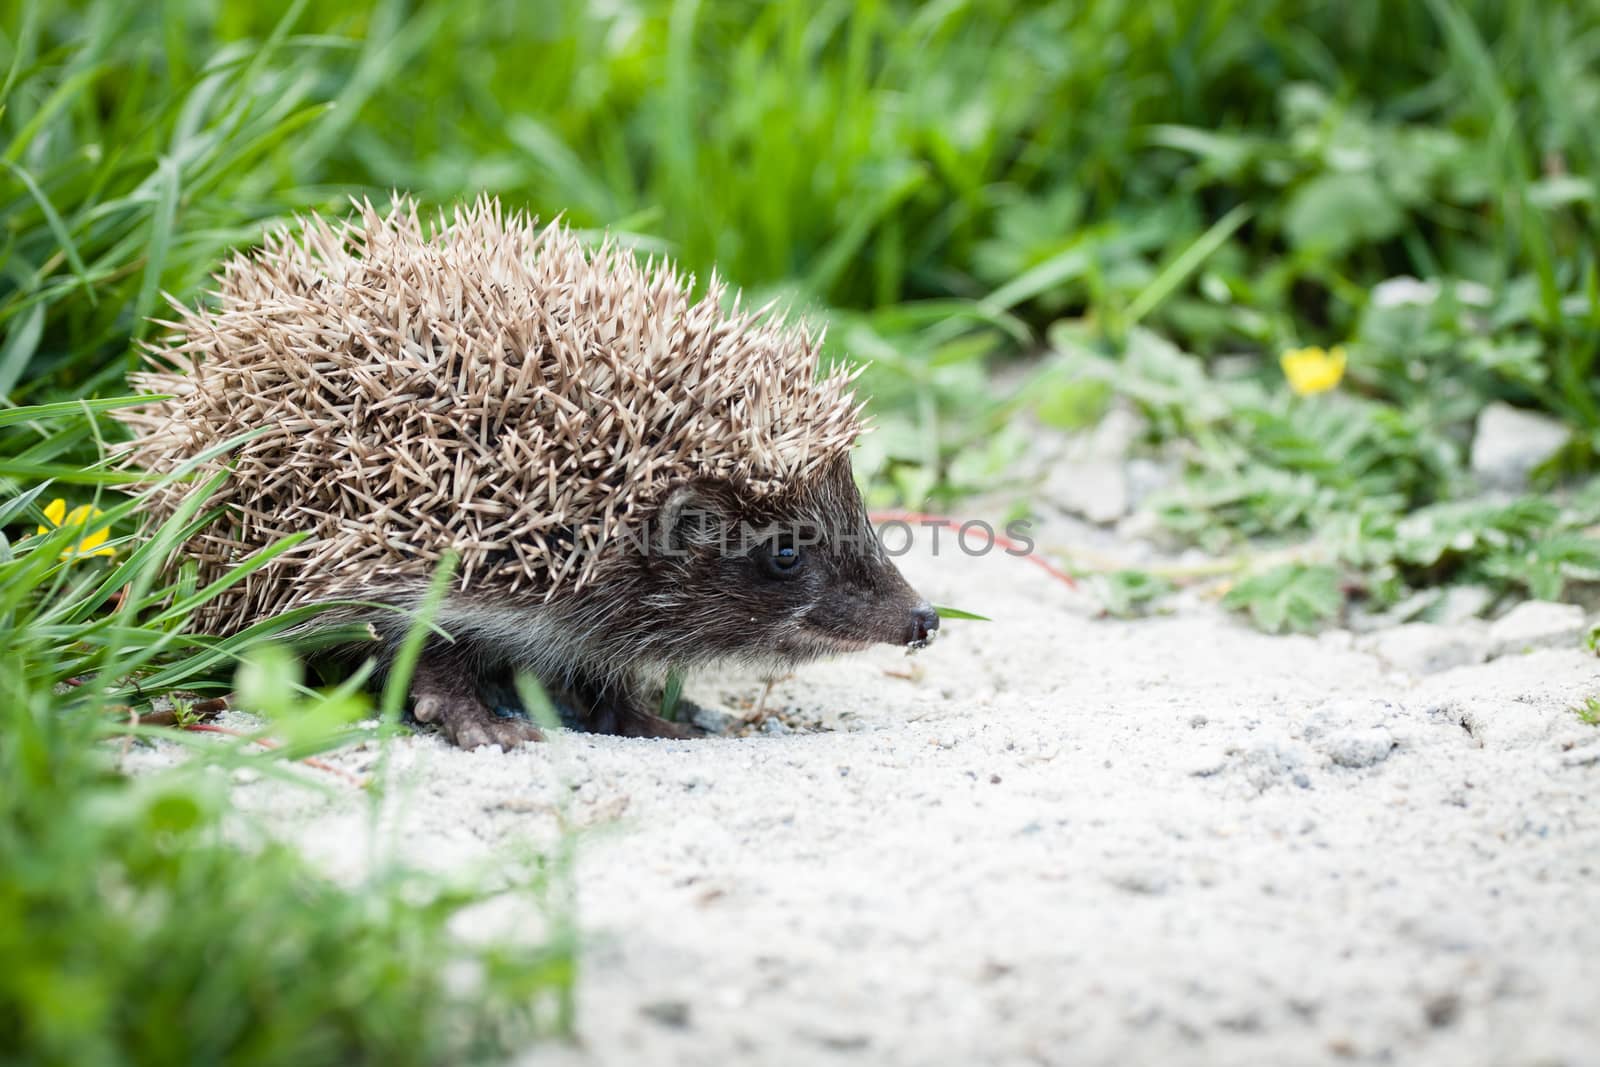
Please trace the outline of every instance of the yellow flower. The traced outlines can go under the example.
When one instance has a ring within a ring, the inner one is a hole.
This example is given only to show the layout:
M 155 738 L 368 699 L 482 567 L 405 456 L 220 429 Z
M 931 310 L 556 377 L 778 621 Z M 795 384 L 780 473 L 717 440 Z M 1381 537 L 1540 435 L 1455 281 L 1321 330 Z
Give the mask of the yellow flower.
M 81 505 L 68 513 L 65 499 L 56 498 L 45 508 L 44 515 L 50 526 L 39 525 L 37 532 L 41 536 L 50 533 L 53 528 L 76 527 L 86 528 L 104 513 L 90 505 Z M 115 550 L 103 544 L 109 537 L 108 527 L 102 526 L 87 533 L 61 553 L 61 558 L 68 559 L 80 556 L 115 556 Z
M 1328 350 L 1315 347 L 1286 350 L 1280 357 L 1280 366 L 1292 390 L 1298 395 L 1307 396 L 1325 392 L 1337 386 L 1341 380 L 1346 366 L 1346 353 L 1340 345 Z

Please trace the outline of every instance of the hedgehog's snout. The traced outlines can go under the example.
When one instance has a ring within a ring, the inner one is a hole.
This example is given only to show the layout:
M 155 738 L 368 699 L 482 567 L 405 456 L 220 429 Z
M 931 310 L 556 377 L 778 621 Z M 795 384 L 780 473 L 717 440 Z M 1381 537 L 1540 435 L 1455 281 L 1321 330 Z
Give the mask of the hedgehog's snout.
M 911 649 L 920 649 L 926 647 L 934 638 L 939 628 L 939 615 L 927 602 L 921 602 L 911 611 L 911 618 L 906 635 L 905 644 Z

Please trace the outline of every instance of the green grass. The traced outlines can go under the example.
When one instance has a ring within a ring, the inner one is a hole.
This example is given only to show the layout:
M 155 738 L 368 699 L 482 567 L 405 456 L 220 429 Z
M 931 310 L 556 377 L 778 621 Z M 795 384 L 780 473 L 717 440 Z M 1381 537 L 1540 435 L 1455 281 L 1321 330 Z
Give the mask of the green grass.
M 218 587 L 195 589 L 192 567 L 163 574 L 164 556 L 196 515 L 182 513 L 138 543 L 113 538 L 116 560 L 75 558 L 72 548 L 87 530 L 69 527 L 0 544 L 0 934 L 0 1027 L 8 1057 L 35 1064 L 201 1063 L 308 1064 L 477 1062 L 569 1024 L 573 964 L 564 857 L 511 864 L 493 873 L 496 891 L 418 873 L 377 855 L 357 886 L 337 887 L 227 804 L 225 769 L 282 777 L 308 790 L 338 787 L 291 772 L 284 762 L 388 732 L 355 724 L 371 712 L 358 675 L 339 689 L 319 693 L 300 684 L 292 656 L 268 640 L 281 622 L 224 641 L 188 634 L 184 622 Z M 200 693 L 226 683 L 236 664 L 239 698 L 269 719 L 275 750 L 136 723 L 158 693 Z M 462 944 L 451 923 L 470 908 L 507 892 L 522 896 L 527 913 L 551 925 L 544 944 Z M 130 778 L 117 771 L 128 745 L 157 736 L 191 745 L 195 759 L 173 770 Z M 0 505 L 0 524 L 37 504 L 40 486 Z M 54 422 L 73 415 L 34 407 L 13 412 Z M 108 507 L 103 522 L 124 520 L 131 501 Z M 381 774 L 369 788 L 381 796 Z
M 1600 14 L 1588 0 L 1511 5 L 1494 0 L 1242 0 L 1237 4 L 799 3 L 318 2 L 14 0 L 0 7 L 0 359 L 1 656 L 2 870 L 0 903 L 57 925 L 7 922 L 5 972 L 46 977 L 0 986 L 0 1033 L 25 1024 L 38 1060 L 149 1061 L 234 1041 L 262 1061 L 436 1059 L 454 1035 L 499 1033 L 518 1008 L 564 987 L 554 956 L 488 967 L 482 1010 L 429 984 L 449 944 L 440 907 L 407 914 L 383 877 L 353 898 L 325 887 L 290 854 L 259 843 L 260 865 L 242 863 L 218 837 L 221 802 L 201 775 L 129 783 L 113 774 L 106 713 L 172 691 L 221 692 L 276 628 L 212 643 L 184 629 L 207 592 L 160 564 L 180 530 L 140 534 L 108 460 L 119 431 L 97 414 L 119 394 L 167 294 L 193 301 L 219 257 L 300 211 L 400 188 L 437 204 L 481 192 L 635 242 L 829 321 L 833 353 L 873 361 L 865 379 L 879 428 L 858 455 L 874 502 L 937 509 L 998 485 L 1026 504 L 1032 488 L 1017 478 L 1031 423 L 1081 428 L 1120 398 L 1149 420 L 1148 446 L 1176 448 L 1183 478 L 1149 505 L 1172 536 L 1229 555 L 1223 564 L 1157 576 L 1121 571 L 1099 577 L 1112 611 L 1138 612 L 1198 573 L 1233 581 L 1227 602 L 1267 628 L 1317 627 L 1359 600 L 1423 612 L 1453 582 L 1487 586 L 1496 597 L 1563 596 L 1600 576 L 1600 493 L 1590 481 L 1600 443 L 1597 141 L 1600 118 Z M 1481 500 L 1466 463 L 1476 413 L 1493 400 L 1550 413 L 1571 430 L 1567 445 L 1521 498 Z M 258 923 L 304 933 L 294 965 L 338 1006 L 312 1051 L 284 1044 L 306 1019 L 301 1008 L 251 998 L 276 964 L 251 965 Z M 211 989 L 240 1012 L 185 1051 L 162 1026 L 200 973 L 188 926 L 222 946 Z M 118 554 L 112 562 L 59 560 L 68 536 L 30 537 L 50 498 L 105 507 Z M 280 723 L 302 754 L 346 737 L 349 695 L 293 690 Z M 1335 393 L 1296 398 L 1276 367 L 1280 350 L 1340 343 L 1349 371 Z M 382 970 L 370 1022 L 335 989 L 331 959 Z M 1386 307 L 1372 293 L 1400 275 L 1439 286 L 1430 303 Z M 149 907 L 92 908 L 103 870 Z M 283 757 L 206 748 L 208 761 L 281 770 Z M 142 989 L 155 959 L 171 959 L 171 985 Z

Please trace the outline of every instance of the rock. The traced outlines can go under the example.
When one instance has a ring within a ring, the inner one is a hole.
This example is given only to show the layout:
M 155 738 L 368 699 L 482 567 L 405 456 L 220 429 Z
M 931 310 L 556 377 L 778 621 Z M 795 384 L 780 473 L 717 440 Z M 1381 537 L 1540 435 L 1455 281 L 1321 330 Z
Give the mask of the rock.
M 1529 650 L 1547 648 L 1578 647 L 1585 632 L 1585 617 L 1582 609 L 1575 605 L 1544 601 L 1530 601 L 1520 604 L 1490 626 L 1488 633 L 1490 657 L 1519 654 Z
M 1592 766 L 1600 763 L 1600 746 L 1590 746 L 1565 753 L 1561 756 L 1561 764 L 1569 767 Z
M 1130 509 L 1130 492 L 1121 460 L 1094 459 L 1074 463 L 1067 461 L 1059 465 L 1046 483 L 1045 491 L 1052 503 L 1066 512 L 1080 515 L 1096 524 L 1109 524 L 1123 517 Z
M 691 1008 L 688 1003 L 680 1000 L 661 1000 L 640 1005 L 639 1011 L 642 1015 L 672 1029 L 683 1029 L 689 1025 L 691 1017 Z
M 1518 492 L 1526 487 L 1529 473 L 1566 443 L 1570 435 L 1568 428 L 1559 420 L 1549 416 L 1516 408 L 1498 401 L 1485 407 L 1479 415 L 1471 453 L 1471 470 L 1488 486 Z
M 1367 648 L 1389 665 L 1415 675 L 1429 674 L 1483 662 L 1488 658 L 1489 640 L 1479 627 L 1465 625 L 1451 626 L 1429 623 L 1410 623 L 1375 632 L 1367 640 Z
M 1412 276 L 1399 276 L 1382 281 L 1372 289 L 1370 295 L 1372 306 L 1379 308 L 1388 308 L 1404 306 L 1429 306 L 1438 298 L 1440 287 L 1437 282 L 1424 282 Z
M 1124 458 L 1148 429 L 1148 422 L 1128 404 L 1114 404 L 1090 433 L 1090 447 L 1092 454 L 1106 458 Z
M 1494 599 L 1494 591 L 1483 585 L 1460 585 L 1446 588 L 1432 611 L 1432 621 L 1447 625 L 1460 624 L 1481 616 Z
M 1372 306 L 1383 308 L 1432 305 L 1441 295 L 1442 287 L 1437 280 L 1422 281 L 1412 276 L 1397 276 L 1378 283 L 1371 291 Z M 1462 304 L 1485 307 L 1493 301 L 1493 292 L 1481 284 L 1468 281 L 1457 281 L 1453 288 L 1455 298 Z
M 1301 788 L 1309 788 L 1310 780 L 1306 770 L 1305 747 L 1283 738 L 1267 737 L 1255 741 L 1243 750 L 1241 761 L 1246 779 L 1259 791 L 1263 791 L 1286 780 Z
M 1462 999 L 1460 995 L 1454 992 L 1445 992 L 1427 998 L 1423 1005 L 1424 1015 L 1429 1025 L 1434 1028 L 1441 1028 L 1449 1026 L 1457 1020 L 1461 1013 Z
M 695 726 L 711 735 L 725 735 L 741 721 L 738 717 L 719 707 L 708 707 L 700 705 L 693 705 L 689 712 L 689 721 Z
M 1193 751 L 1181 759 L 1180 766 L 1186 775 L 1197 777 L 1209 777 L 1217 774 L 1226 768 L 1228 761 L 1228 753 L 1220 747 L 1206 746 Z
M 1326 701 L 1308 715 L 1301 729 L 1303 740 L 1314 742 L 1343 730 L 1376 726 L 1394 717 L 1397 709 L 1393 703 L 1385 699 L 1338 697 Z
M 1167 541 L 1168 533 L 1159 516 L 1150 510 L 1135 510 L 1118 521 L 1115 528 L 1117 537 L 1130 545 L 1130 559 L 1148 558 L 1153 553 L 1154 543 Z
M 1174 460 L 1158 460 L 1139 457 L 1128 460 L 1126 466 L 1126 480 L 1132 509 L 1137 508 L 1152 495 L 1166 490 L 1177 484 L 1181 477 L 1181 469 Z
M 1162 867 L 1154 864 L 1132 864 L 1108 871 L 1107 880 L 1112 886 L 1125 892 L 1137 895 L 1159 896 L 1169 889 L 1173 880 L 1170 872 Z
M 1143 418 L 1125 404 L 1112 407 L 1092 430 L 1074 436 L 1052 464 L 1042 494 L 1056 507 L 1099 524 L 1115 523 L 1131 510 L 1133 498 L 1127 466 L 1128 453 L 1147 427 Z
M 1360 768 L 1373 766 L 1386 760 L 1397 745 L 1393 736 L 1386 728 L 1375 728 L 1338 730 L 1326 735 L 1320 746 L 1335 765 L 1350 768 Z

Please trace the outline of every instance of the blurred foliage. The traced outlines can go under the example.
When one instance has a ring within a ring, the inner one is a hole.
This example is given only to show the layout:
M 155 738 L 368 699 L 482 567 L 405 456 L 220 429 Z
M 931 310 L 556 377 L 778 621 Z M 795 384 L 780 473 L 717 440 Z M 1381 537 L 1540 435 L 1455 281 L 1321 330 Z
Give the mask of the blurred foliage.
M 1051 369 L 1079 390 L 1086 381 L 1100 382 L 1139 407 L 1157 436 L 1184 441 L 1184 477 L 1146 502 L 1168 531 L 1217 553 L 1237 549 L 1251 539 L 1278 538 L 1307 542 L 1323 566 L 1344 571 L 1343 587 L 1376 608 L 1388 608 L 1418 592 L 1455 582 L 1483 586 L 1493 593 L 1560 600 L 1575 583 L 1600 580 L 1600 480 L 1591 480 L 1579 490 L 1512 495 L 1479 493 L 1465 465 L 1464 442 L 1471 425 L 1431 418 L 1425 405 L 1406 406 L 1353 391 L 1299 398 L 1281 381 L 1248 370 L 1232 377 L 1210 373 L 1203 360 L 1140 328 L 1133 331 L 1119 353 L 1108 354 L 1064 323 L 1051 332 L 1059 355 Z M 1273 631 L 1314 618 L 1279 610 L 1273 580 L 1236 586 L 1225 601 Z M 1345 596 L 1315 598 L 1318 622 L 1343 611 Z
M 1288 562 L 1245 578 L 1230 590 L 1223 601 L 1228 606 L 1247 610 L 1258 626 L 1270 632 L 1313 630 L 1339 612 L 1343 602 L 1337 570 L 1327 566 Z
M 1088 576 L 1092 584 L 1092 591 L 1108 614 L 1120 617 L 1134 617 L 1154 606 L 1160 598 L 1174 591 L 1176 587 L 1174 583 L 1163 576 L 1133 569 L 1122 569 Z

